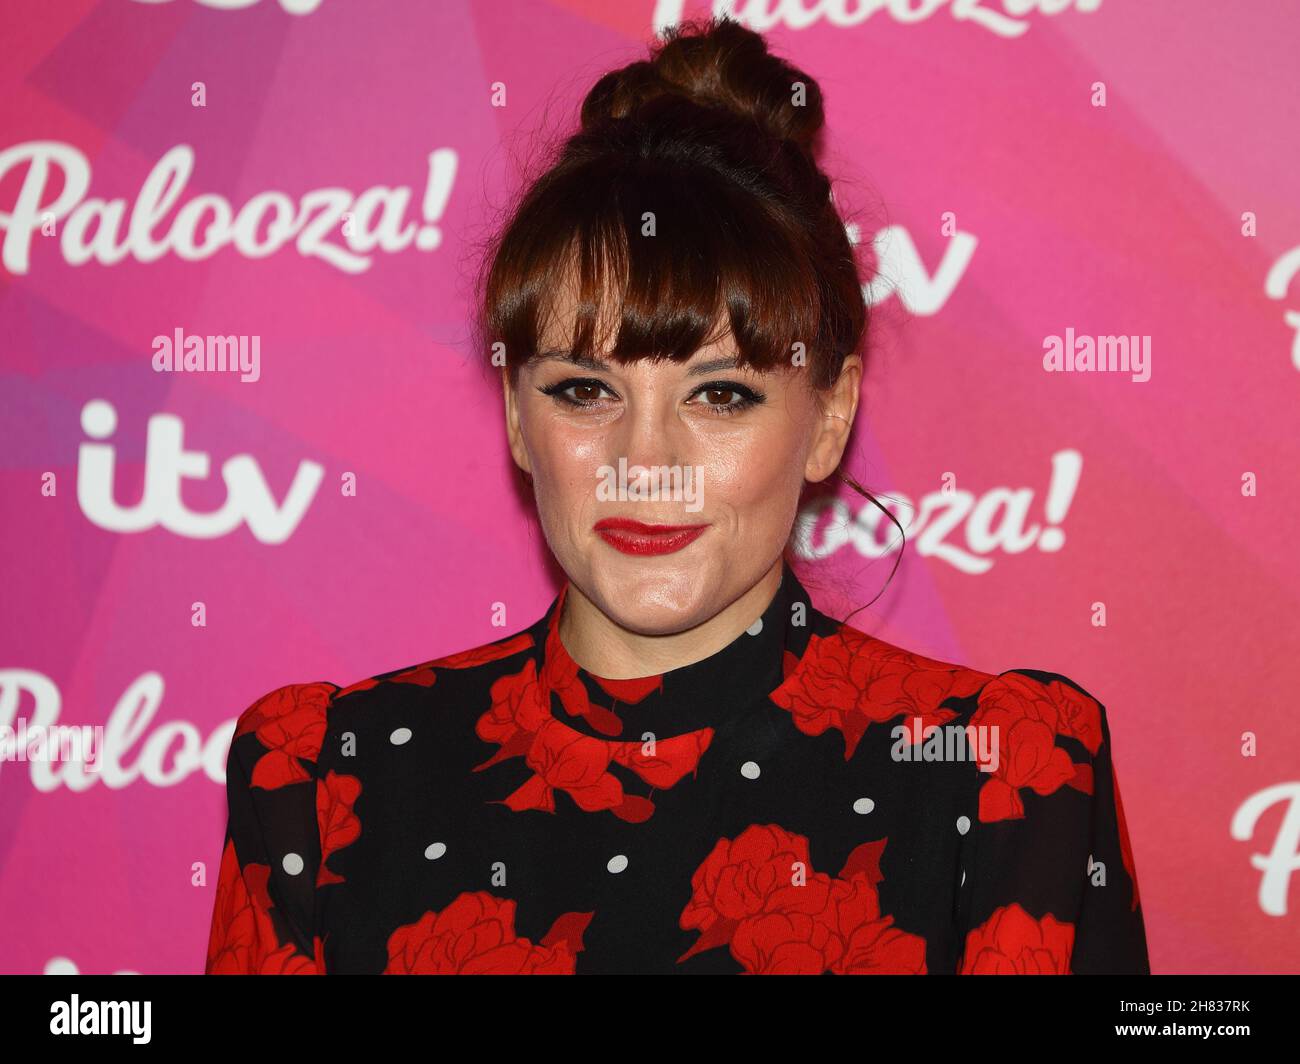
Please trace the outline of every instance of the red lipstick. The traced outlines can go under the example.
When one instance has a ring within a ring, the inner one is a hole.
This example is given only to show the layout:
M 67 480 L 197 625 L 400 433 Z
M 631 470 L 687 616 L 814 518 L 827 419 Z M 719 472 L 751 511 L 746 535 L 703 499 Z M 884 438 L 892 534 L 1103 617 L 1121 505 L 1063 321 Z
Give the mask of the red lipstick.
M 623 553 L 634 555 L 658 555 L 672 553 L 682 549 L 697 538 L 708 526 L 707 524 L 693 525 L 653 525 L 625 518 L 607 518 L 596 523 L 593 528 L 606 542 Z

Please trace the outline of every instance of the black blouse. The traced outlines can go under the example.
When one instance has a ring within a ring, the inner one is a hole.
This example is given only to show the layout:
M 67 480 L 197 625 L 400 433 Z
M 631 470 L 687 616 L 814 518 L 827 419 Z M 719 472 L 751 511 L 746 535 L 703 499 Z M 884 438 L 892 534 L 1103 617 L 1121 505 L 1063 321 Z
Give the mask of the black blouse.
M 778 594 L 744 634 L 705 660 L 642 679 L 610 680 L 579 669 L 557 636 L 566 584 L 538 622 L 506 639 L 343 687 L 326 682 L 287 685 L 264 696 L 240 716 L 227 763 L 229 817 L 207 952 L 207 973 L 840 973 L 1149 973 L 1145 931 L 1104 708 L 1072 681 L 1050 672 L 1016 669 L 995 676 L 921 657 L 858 631 L 816 610 L 787 564 Z

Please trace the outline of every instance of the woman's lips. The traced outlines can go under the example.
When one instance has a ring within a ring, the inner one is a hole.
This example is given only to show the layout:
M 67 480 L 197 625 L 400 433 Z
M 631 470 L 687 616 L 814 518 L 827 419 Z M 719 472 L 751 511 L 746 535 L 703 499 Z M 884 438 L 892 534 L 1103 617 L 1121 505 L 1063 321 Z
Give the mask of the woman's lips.
M 672 553 L 682 549 L 697 538 L 708 526 L 707 524 L 693 525 L 652 525 L 625 518 L 608 518 L 598 522 L 592 528 L 602 539 L 621 552 L 633 555 L 656 555 Z

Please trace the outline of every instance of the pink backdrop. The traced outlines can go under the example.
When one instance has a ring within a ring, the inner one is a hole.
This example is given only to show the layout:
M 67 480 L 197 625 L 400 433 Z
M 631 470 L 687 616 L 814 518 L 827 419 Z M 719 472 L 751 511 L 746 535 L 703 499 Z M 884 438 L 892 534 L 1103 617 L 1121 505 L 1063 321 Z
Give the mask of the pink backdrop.
M 4 606 L 0 624 L 0 722 L 104 726 L 100 772 L 32 761 L 0 764 L 0 972 L 201 971 L 224 824 L 223 762 L 236 715 L 267 690 L 292 681 L 351 681 L 497 638 L 489 605 L 505 601 L 511 632 L 539 617 L 557 588 L 539 530 L 512 484 L 498 400 L 468 343 L 468 297 L 478 249 L 545 137 L 567 128 L 582 92 L 605 69 L 635 57 L 655 26 L 705 8 L 655 0 L 457 3 L 414 0 L 7 0 L 0 15 L 0 296 Z M 1035 667 L 1068 674 L 1107 706 L 1156 972 L 1300 971 L 1300 725 L 1296 539 L 1300 377 L 1300 161 L 1296 5 L 1179 0 L 785 1 L 738 5 L 740 14 L 822 83 L 830 107 L 827 164 L 879 281 L 869 378 L 849 469 L 866 485 L 912 504 L 908 548 L 889 590 L 853 621 L 892 643 L 988 671 Z M 818 526 L 806 575 L 820 607 L 840 616 L 877 593 L 895 560 L 858 497 L 839 493 L 849 527 Z M 197 334 L 256 338 L 258 374 L 155 371 L 155 338 Z M 1150 354 L 1145 371 L 1046 370 L 1044 344 L 1118 336 Z

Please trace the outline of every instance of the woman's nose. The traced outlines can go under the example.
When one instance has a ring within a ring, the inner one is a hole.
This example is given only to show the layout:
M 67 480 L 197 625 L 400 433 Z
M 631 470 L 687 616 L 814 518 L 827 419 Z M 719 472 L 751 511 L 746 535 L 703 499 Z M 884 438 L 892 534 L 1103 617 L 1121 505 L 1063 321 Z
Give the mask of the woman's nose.
M 612 457 L 613 461 L 624 458 L 629 468 L 639 466 L 647 468 L 663 466 L 677 466 L 687 461 L 689 456 L 682 453 L 687 446 L 684 436 L 684 428 L 673 403 L 655 401 L 632 402 L 611 442 L 616 452 Z

